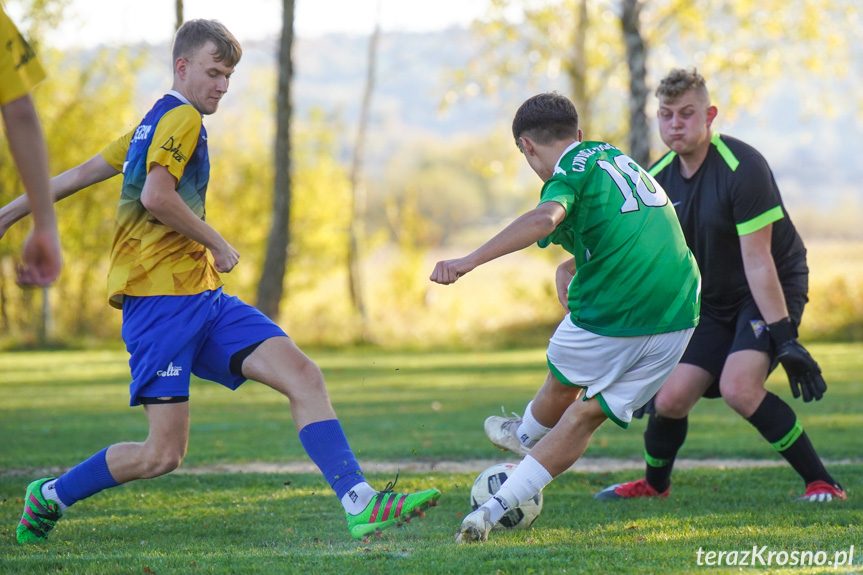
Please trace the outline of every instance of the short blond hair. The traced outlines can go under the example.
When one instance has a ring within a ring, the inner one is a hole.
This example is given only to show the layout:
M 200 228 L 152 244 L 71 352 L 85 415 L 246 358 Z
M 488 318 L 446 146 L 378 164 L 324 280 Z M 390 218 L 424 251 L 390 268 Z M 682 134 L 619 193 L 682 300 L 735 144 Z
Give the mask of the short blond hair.
M 697 96 L 708 106 L 710 102 L 710 98 L 705 79 L 694 67 L 690 69 L 672 69 L 661 81 L 655 93 L 659 99 L 673 102 L 689 91 L 696 91 Z
M 177 31 L 172 50 L 172 56 L 174 63 L 179 58 L 188 59 L 210 40 L 216 46 L 215 60 L 232 68 L 238 63 L 242 55 L 242 49 L 239 42 L 223 24 L 216 20 L 194 19 L 185 22 Z

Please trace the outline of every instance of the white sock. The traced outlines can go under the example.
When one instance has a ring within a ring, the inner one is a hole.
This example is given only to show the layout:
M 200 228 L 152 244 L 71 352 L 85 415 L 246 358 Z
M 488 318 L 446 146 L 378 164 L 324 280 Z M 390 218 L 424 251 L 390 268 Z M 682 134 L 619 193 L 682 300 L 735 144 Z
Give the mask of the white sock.
M 532 408 L 533 400 L 526 405 L 521 425 L 517 428 L 517 435 L 521 443 L 526 447 L 532 447 L 549 432 L 552 428 L 545 427 L 536 420 L 532 413 Z
M 341 502 L 347 514 L 356 515 L 362 512 L 377 493 L 368 483 L 363 482 L 356 485 L 341 498 Z
M 549 472 L 535 459 L 531 455 L 527 455 L 502 485 L 496 496 L 503 500 L 509 508 L 517 507 L 539 493 L 553 479 Z
M 483 504 L 479 509 L 483 509 L 484 508 L 489 510 L 489 519 L 493 525 L 496 525 L 506 512 L 513 508 L 510 503 L 500 496 L 500 490 L 498 493 Z
M 57 504 L 60 508 L 61 512 L 65 512 L 68 506 L 63 503 L 58 496 L 54 487 L 57 480 L 55 479 L 43 484 L 41 488 L 41 493 L 44 498 Z

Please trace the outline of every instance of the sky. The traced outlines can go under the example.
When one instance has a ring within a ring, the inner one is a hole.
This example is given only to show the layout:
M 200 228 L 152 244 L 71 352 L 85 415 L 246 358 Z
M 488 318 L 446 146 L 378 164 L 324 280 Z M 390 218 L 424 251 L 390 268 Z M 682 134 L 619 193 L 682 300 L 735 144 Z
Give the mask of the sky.
M 374 28 L 376 11 L 379 3 L 381 26 L 384 31 L 427 31 L 443 29 L 452 26 L 468 26 L 473 19 L 480 17 L 490 0 L 295 0 L 295 35 L 309 37 L 335 32 L 363 35 L 370 34 Z M 170 41 L 173 35 L 175 0 L 72 0 L 66 13 L 67 21 L 52 34 L 51 43 L 60 48 L 93 46 L 101 44 L 126 44 L 141 41 L 156 43 Z M 282 19 L 281 0 L 184 0 L 184 18 L 212 18 L 222 21 L 241 42 L 279 34 Z

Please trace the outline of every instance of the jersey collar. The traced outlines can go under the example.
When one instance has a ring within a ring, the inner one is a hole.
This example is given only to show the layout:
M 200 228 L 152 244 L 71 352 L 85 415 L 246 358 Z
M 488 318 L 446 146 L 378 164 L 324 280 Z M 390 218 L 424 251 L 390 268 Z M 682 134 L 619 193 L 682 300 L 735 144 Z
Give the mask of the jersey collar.
M 566 171 L 560 168 L 560 164 L 564 156 L 582 143 L 582 142 L 576 140 L 566 148 L 556 162 L 555 167 L 553 174 L 566 174 Z
M 178 91 L 172 89 L 167 92 L 167 95 L 169 95 L 173 96 L 178 99 L 185 104 L 190 105 L 192 105 L 190 101 Z

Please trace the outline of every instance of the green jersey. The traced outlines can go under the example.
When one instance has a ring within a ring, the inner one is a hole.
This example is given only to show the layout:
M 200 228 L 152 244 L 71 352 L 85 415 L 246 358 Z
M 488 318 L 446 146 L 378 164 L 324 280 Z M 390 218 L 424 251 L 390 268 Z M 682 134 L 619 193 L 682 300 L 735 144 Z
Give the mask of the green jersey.
M 542 188 L 540 203 L 552 201 L 560 204 L 566 209 L 566 217 L 553 233 L 539 242 L 540 248 L 556 243 L 575 257 L 576 273 L 569 287 L 568 304 L 571 319 L 575 325 L 599 335 L 623 337 L 664 333 L 697 326 L 700 308 L 700 274 L 695 260 L 686 243 L 674 209 L 661 186 L 643 169 L 614 146 L 601 142 L 576 142 L 563 153 L 552 176 Z

